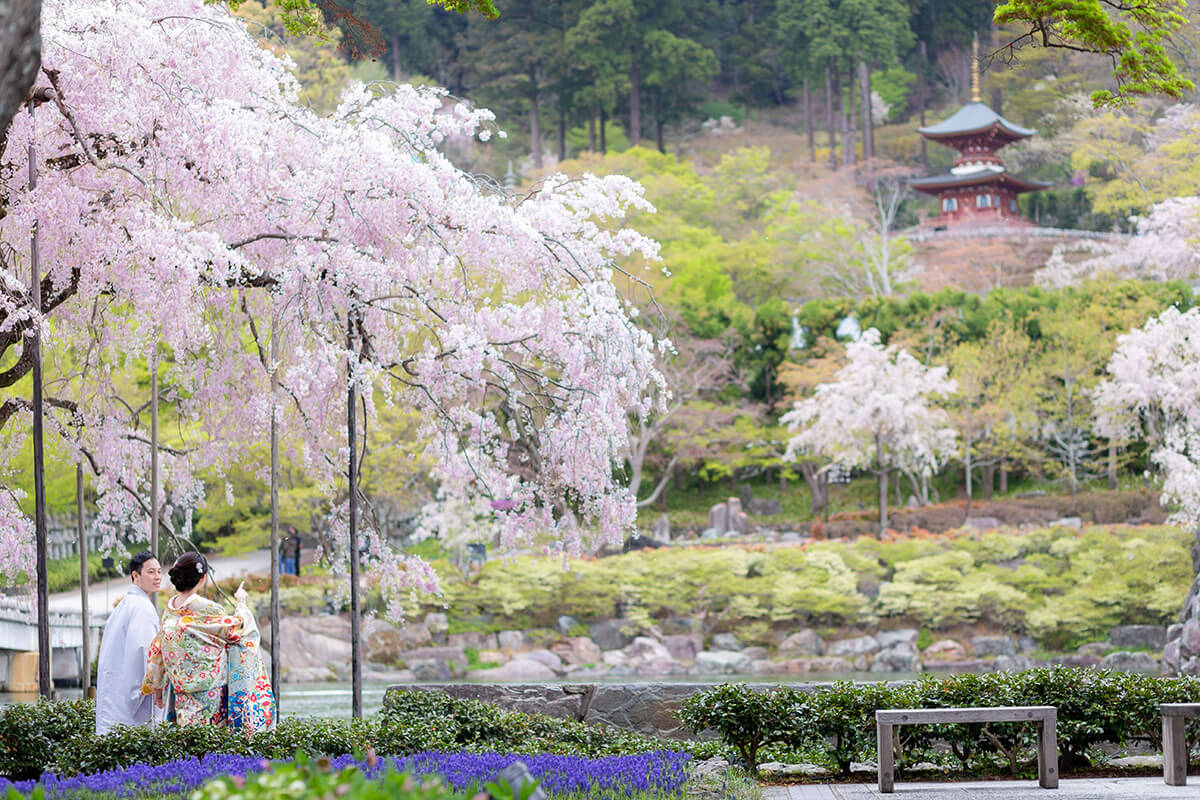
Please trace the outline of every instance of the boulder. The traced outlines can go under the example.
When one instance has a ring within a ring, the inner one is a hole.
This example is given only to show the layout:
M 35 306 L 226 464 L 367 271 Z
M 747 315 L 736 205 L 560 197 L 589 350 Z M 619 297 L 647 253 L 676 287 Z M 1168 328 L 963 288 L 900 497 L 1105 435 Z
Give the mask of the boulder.
M 1090 642 L 1079 646 L 1075 652 L 1079 654 L 1095 656 L 1101 658 L 1114 649 L 1112 645 L 1108 642 Z
M 1027 656 L 1012 656 L 1002 655 L 994 658 L 991 663 L 994 671 L 1018 671 L 1030 669 L 1035 666 L 1033 659 Z
M 673 661 L 670 653 L 666 647 L 658 641 L 649 637 L 638 636 L 622 651 L 630 661 L 640 660 L 645 661 L 653 660 L 668 661 Z
M 921 663 L 914 644 L 898 643 L 891 647 L 880 651 L 872 660 L 870 666 L 870 672 L 915 672 L 921 670 Z
M 741 652 L 753 661 L 756 660 L 766 659 L 768 656 L 767 648 L 759 646 L 751 646 L 743 649 Z
M 1117 651 L 1106 656 L 1100 661 L 1099 668 L 1127 672 L 1150 673 L 1157 673 L 1161 671 L 1161 663 L 1156 657 L 1144 652 L 1137 652 Z
M 628 659 L 623 651 L 614 650 L 612 651 L 604 651 L 602 655 L 602 662 L 609 666 L 620 666 L 627 665 Z
M 338 676 L 329 666 L 315 667 L 285 667 L 281 665 L 281 680 L 286 683 L 308 683 L 334 681 L 338 680 Z
M 639 660 L 634 667 L 636 675 L 647 677 L 661 677 L 673 675 L 686 675 L 685 669 L 672 659 L 651 658 L 646 660 Z
M 592 641 L 599 645 L 601 650 L 619 650 L 633 641 L 632 626 L 624 620 L 618 619 L 607 619 L 600 622 L 594 622 L 588 626 L 588 635 Z
M 803 674 L 811 671 L 812 660 L 807 658 L 796 658 L 783 661 L 777 663 L 780 673 L 793 674 Z
M 744 535 L 749 532 L 749 520 L 748 516 L 745 512 L 739 511 L 731 516 L 731 529 L 738 534 Z
M 734 498 L 732 497 L 728 499 L 726 504 L 728 509 L 731 521 L 737 514 L 744 512 L 740 498 Z
M 664 636 L 662 643 L 673 660 L 690 662 L 694 660 L 697 652 L 703 648 L 697 644 L 698 636 L 679 635 L 677 634 Z
M 408 668 L 412 673 L 415 680 L 430 682 L 449 681 L 453 676 L 447 663 L 436 659 L 413 659 L 406 662 Z
M 527 800 L 546 800 L 546 792 L 533 777 L 527 765 L 520 761 L 514 761 L 497 774 L 497 782 L 507 787 L 507 796 Z
M 809 672 L 818 673 L 838 673 L 854 671 L 854 665 L 850 662 L 843 658 L 832 656 L 826 656 L 806 660 L 808 661 Z
M 452 671 L 456 669 L 460 671 L 465 670 L 469 663 L 463 648 L 459 647 L 443 646 L 445 647 L 431 647 L 419 648 L 401 653 L 401 659 L 411 668 L 412 663 L 416 661 L 434 660 L 446 663 Z
M 497 633 L 496 635 L 499 648 L 505 650 L 518 650 L 523 649 L 528 646 L 529 642 L 524 632 L 516 630 L 505 630 Z
M 1162 664 L 1164 673 L 1172 673 L 1178 671 L 1180 664 L 1180 647 L 1178 639 L 1172 639 L 1164 648 L 1162 656 Z
M 529 659 L 540 662 L 557 674 L 561 674 L 564 670 L 564 665 L 562 659 L 554 653 L 545 649 L 537 649 L 522 653 L 514 658 Z
M 626 553 L 642 549 L 657 549 L 663 547 L 664 544 L 642 534 L 635 532 L 624 541 L 622 548 L 622 552 Z
M 778 648 L 780 654 L 789 656 L 798 655 L 805 655 L 818 656 L 824 653 L 825 645 L 820 636 L 813 629 L 805 629 L 787 636 Z
M 1185 658 L 1200 655 L 1200 618 L 1190 618 L 1184 624 L 1179 639 L 1181 657 Z
M 746 509 L 749 513 L 757 515 L 768 516 L 778 515 L 783 512 L 781 501 L 773 498 L 753 498 L 750 503 L 746 505 Z
M 711 506 L 709 511 L 707 521 L 708 527 L 704 534 L 711 530 L 715 532 L 712 538 L 725 532 L 729 527 L 729 519 L 728 510 L 726 504 L 722 503 Z
M 963 527 L 971 530 L 980 531 L 996 530 L 1001 524 L 999 519 L 994 517 L 973 517 L 965 520 Z
M 688 674 L 703 675 L 745 674 L 751 669 L 751 659 L 739 652 L 715 650 L 698 652 L 693 666 Z
M 962 644 L 953 640 L 945 639 L 937 641 L 922 651 L 922 655 L 925 660 L 960 661 L 966 659 L 966 651 Z
M 393 664 L 400 659 L 400 655 L 403 651 L 417 647 L 432 645 L 434 641 L 422 622 L 411 622 L 400 628 L 379 617 L 363 619 L 361 633 L 364 653 L 367 663 Z
M 1166 640 L 1169 641 L 1179 638 L 1182 632 L 1183 627 L 1182 623 L 1174 623 L 1167 627 L 1166 636 Z
M 671 540 L 671 530 L 669 516 L 666 514 L 661 514 L 656 519 L 651 528 L 651 534 L 654 539 L 664 543 L 669 543 Z
M 496 633 L 470 632 L 447 635 L 447 645 L 451 647 L 472 648 L 477 650 L 492 649 L 498 649 L 499 645 Z
M 660 627 L 664 634 L 670 635 L 681 634 L 698 634 L 702 631 L 703 626 L 700 620 L 694 617 L 669 617 L 660 623 Z
M 888 631 L 882 631 L 876 634 L 875 637 L 879 644 L 880 648 L 885 650 L 901 644 L 908 645 L 914 649 L 919 635 L 917 629 L 905 628 Z
M 1016 644 L 1013 638 L 1009 636 L 976 636 L 971 639 L 971 646 L 976 657 L 1001 656 L 1015 656 L 1017 652 Z
M 711 642 L 714 650 L 734 651 L 739 651 L 743 649 L 741 642 L 731 633 L 718 633 L 713 635 Z
M 849 656 L 853 657 L 869 655 L 880 650 L 880 645 L 874 636 L 865 635 L 858 637 L 830 642 L 826 648 L 826 653 L 831 656 Z
M 568 615 L 560 615 L 556 621 L 556 626 L 559 633 L 564 636 L 571 635 L 573 630 L 577 628 L 580 624 L 578 620 L 572 616 Z
M 1155 651 L 1161 651 L 1167 642 L 1166 631 L 1163 626 L 1149 625 L 1126 625 L 1112 628 L 1109 633 L 1109 639 L 1118 649 L 1145 648 Z
M 423 621 L 432 638 L 438 643 L 445 643 L 449 625 L 448 618 L 446 614 L 439 612 L 429 612 L 425 617 Z
M 1100 659 L 1094 655 L 1080 654 L 1068 655 L 1056 656 L 1049 659 L 1049 663 L 1065 667 L 1092 667 L 1096 666 L 1100 663 Z
M 602 652 L 599 646 L 588 637 L 571 637 L 551 646 L 550 650 L 564 662 L 571 665 L 592 664 L 599 662 L 602 656 Z
M 522 657 L 517 657 L 505 665 L 490 669 L 474 670 L 466 674 L 470 680 L 488 681 L 530 681 L 553 680 L 556 676 L 552 669 L 539 661 Z
M 757 676 L 761 676 L 777 674 L 782 671 L 781 664 L 772 661 L 768 659 L 755 659 L 751 661 L 750 674 Z
M 1049 523 L 1049 527 L 1063 527 L 1072 529 L 1077 531 L 1082 529 L 1082 518 L 1075 516 L 1070 517 L 1066 517 L 1055 520 Z

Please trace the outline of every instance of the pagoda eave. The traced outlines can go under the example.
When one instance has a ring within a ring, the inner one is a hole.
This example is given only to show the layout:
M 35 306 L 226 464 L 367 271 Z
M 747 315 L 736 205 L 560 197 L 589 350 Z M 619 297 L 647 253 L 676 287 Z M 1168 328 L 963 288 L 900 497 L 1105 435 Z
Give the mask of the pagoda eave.
M 952 189 L 960 189 L 979 186 L 1000 186 L 1017 194 L 1044 189 L 1052 185 L 1051 183 L 1020 178 L 1006 172 L 982 171 L 976 174 L 960 175 L 949 174 L 909 180 L 909 186 L 918 191 L 936 196 L 941 192 Z

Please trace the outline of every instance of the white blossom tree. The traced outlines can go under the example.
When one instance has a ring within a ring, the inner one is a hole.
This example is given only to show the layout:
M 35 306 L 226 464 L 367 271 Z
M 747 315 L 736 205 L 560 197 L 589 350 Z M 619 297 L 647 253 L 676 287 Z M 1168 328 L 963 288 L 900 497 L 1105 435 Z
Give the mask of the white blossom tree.
M 906 351 L 893 346 L 883 347 L 878 330 L 869 328 L 857 341 L 847 346 L 848 361 L 831 382 L 818 386 L 812 396 L 799 401 L 781 420 L 795 433 L 790 440 L 785 458 L 793 460 L 798 452 L 827 457 L 831 462 L 874 471 L 879 477 L 880 530 L 887 528 L 887 487 L 890 473 L 898 470 L 914 477 L 928 477 L 955 454 L 956 435 L 944 410 L 930 406 L 930 399 L 951 394 L 958 388 L 944 367 L 926 367 Z
M 1107 369 L 1110 376 L 1094 392 L 1096 428 L 1101 435 L 1117 438 L 1144 438 L 1152 448 L 1151 458 L 1164 472 L 1163 501 L 1178 503 L 1177 521 L 1191 523 L 1200 520 L 1200 309 L 1193 308 L 1183 312 L 1171 307 L 1141 327 L 1121 336 Z

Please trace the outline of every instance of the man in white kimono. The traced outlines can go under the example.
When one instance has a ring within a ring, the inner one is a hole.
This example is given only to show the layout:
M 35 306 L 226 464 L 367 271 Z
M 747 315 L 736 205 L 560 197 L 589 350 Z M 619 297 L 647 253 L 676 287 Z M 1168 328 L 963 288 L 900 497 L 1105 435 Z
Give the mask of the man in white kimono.
M 110 615 L 104 629 L 98 657 L 96 704 L 96 734 L 102 735 L 115 725 L 142 725 L 151 722 L 152 698 L 140 692 L 145 672 L 147 651 L 159 628 L 158 613 L 149 595 L 161 589 L 162 569 L 157 559 L 147 550 L 132 557 L 128 568 L 132 583 L 127 593 Z

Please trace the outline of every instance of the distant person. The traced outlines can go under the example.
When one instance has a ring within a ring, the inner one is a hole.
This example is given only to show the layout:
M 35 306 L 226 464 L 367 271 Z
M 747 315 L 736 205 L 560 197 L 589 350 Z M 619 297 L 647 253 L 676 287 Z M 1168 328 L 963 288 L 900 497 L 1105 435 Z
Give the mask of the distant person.
M 260 635 L 254 615 L 247 606 L 244 585 L 240 585 L 233 595 L 237 606 L 231 615 L 220 605 L 199 595 L 207 583 L 208 565 L 201 553 L 191 552 L 182 554 L 167 573 L 178 593 L 165 604 L 161 631 L 150 646 L 142 692 L 154 695 L 156 706 L 166 709 L 166 720 L 182 726 L 207 724 L 228 726 L 250 733 L 273 727 L 276 701 L 260 653 Z
M 282 544 L 280 551 L 282 565 L 280 571 L 284 574 L 299 575 L 302 541 L 300 536 L 294 527 L 289 527 L 289 535 Z
M 161 588 L 162 568 L 152 553 L 144 551 L 132 556 L 126 570 L 132 581 L 126 594 L 109 616 L 103 631 L 98 657 L 96 703 L 96 734 L 102 735 L 115 725 L 143 725 L 151 723 L 152 703 L 141 691 L 149 648 L 159 629 L 158 614 L 150 596 Z

